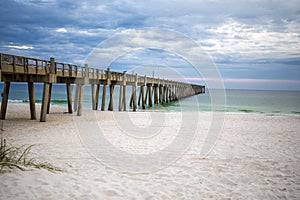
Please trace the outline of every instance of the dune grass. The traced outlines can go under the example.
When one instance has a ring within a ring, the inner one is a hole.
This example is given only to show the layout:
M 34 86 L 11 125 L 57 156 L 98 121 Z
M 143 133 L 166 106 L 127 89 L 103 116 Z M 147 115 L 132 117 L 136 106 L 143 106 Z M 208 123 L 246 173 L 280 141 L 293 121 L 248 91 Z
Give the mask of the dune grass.
M 49 171 L 54 172 L 59 171 L 63 171 L 63 170 L 57 167 L 56 167 L 49 163 L 43 162 L 45 163 L 39 162 L 38 162 L 33 158 L 29 158 L 29 154 L 31 150 L 31 148 L 35 145 L 24 146 L 18 147 L 12 146 L 8 146 L 6 141 L 7 140 L 3 138 L 3 129 L 1 124 L 1 128 L 0 132 L 1 136 L 0 153 L 0 173 L 2 173 L 5 168 L 11 169 L 15 168 L 23 171 L 28 170 L 31 168 L 43 169 L 47 169 Z

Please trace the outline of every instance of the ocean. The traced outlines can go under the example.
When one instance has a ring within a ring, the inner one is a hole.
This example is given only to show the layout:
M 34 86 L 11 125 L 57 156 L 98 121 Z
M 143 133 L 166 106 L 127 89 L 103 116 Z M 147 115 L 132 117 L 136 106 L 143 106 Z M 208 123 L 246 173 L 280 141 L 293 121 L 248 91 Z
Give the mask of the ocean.
M 226 95 L 226 104 L 224 105 L 222 110 L 214 110 L 216 111 L 253 113 L 284 114 L 300 114 L 300 91 L 277 91 L 255 90 L 236 90 L 226 89 L 225 91 Z M 205 94 L 199 94 L 199 95 L 186 98 L 163 105 L 156 105 L 151 108 L 149 107 L 146 109 L 151 110 L 182 111 L 212 111 L 213 108 L 211 102 L 210 92 L 208 89 Z M 28 103 L 28 95 L 27 84 L 21 83 L 12 83 L 10 88 L 9 101 L 10 104 L 17 103 Z M 53 86 L 51 102 L 52 105 L 58 105 L 67 107 L 66 92 L 65 84 L 54 84 Z M 83 105 L 84 109 L 91 109 L 92 106 L 91 101 L 91 90 L 90 86 L 85 86 L 85 92 Z M 43 85 L 36 83 L 35 86 L 35 98 L 37 103 L 41 103 Z M 117 85 L 115 88 L 114 101 L 114 110 L 118 110 L 119 89 Z M 130 111 L 129 102 L 131 87 L 129 85 L 126 91 L 127 107 Z M 102 86 L 101 86 L 99 98 L 99 106 L 101 105 L 102 93 Z M 3 83 L 0 83 L 0 91 L 3 92 Z M 72 85 L 72 92 L 74 97 L 75 87 Z M 107 94 L 106 109 L 108 104 L 108 96 Z M 217 109 L 221 108 L 217 105 Z

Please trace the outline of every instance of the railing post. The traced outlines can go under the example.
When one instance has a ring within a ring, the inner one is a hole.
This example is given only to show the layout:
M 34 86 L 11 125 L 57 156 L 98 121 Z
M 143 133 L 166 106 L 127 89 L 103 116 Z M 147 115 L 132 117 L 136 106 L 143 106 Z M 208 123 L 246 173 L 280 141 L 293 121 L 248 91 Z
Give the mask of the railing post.
M 72 69 L 73 69 L 72 65 L 68 65 L 69 67 L 69 77 L 72 77 Z
M 86 64 L 84 65 L 85 71 L 84 77 L 85 75 L 85 77 L 89 77 L 89 71 L 88 64 Z
M 15 74 L 16 70 L 16 58 L 17 57 L 13 56 L 13 71 Z
M 35 62 L 36 60 L 35 64 L 36 63 L 35 73 L 38 74 L 38 60 L 36 58 Z
M 27 58 L 23 58 L 24 64 L 24 73 L 28 73 L 29 69 L 28 68 L 28 59 Z
M 65 64 L 63 63 L 62 74 L 63 78 L 65 75 Z
M 50 72 L 51 74 L 55 74 L 56 69 L 54 68 L 56 68 L 55 64 L 55 60 L 52 56 L 50 59 Z

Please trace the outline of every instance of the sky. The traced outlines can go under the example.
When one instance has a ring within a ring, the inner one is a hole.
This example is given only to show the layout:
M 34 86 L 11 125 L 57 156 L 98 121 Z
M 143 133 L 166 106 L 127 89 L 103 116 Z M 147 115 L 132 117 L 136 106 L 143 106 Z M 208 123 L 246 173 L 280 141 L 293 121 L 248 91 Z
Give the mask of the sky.
M 57 61 L 82 65 L 86 62 L 89 55 L 106 41 L 110 40 L 113 46 L 120 49 L 120 39 L 114 36 L 130 32 L 138 37 L 124 42 L 127 46 L 130 40 L 135 45 L 139 45 L 147 47 L 125 52 L 117 58 L 111 65 L 112 69 L 122 71 L 130 67 L 144 66 L 150 72 L 155 70 L 160 77 L 168 78 L 167 69 L 173 69 L 192 82 L 214 78 L 192 72 L 193 63 L 184 57 L 169 50 L 167 46 L 171 44 L 178 45 L 178 40 L 171 40 L 171 34 L 165 34 L 165 38 L 146 31 L 141 34 L 138 30 L 146 30 L 150 28 L 160 31 L 161 34 L 173 31 L 175 36 L 182 35 L 180 46 L 193 56 L 201 60 L 202 56 L 185 44 L 184 39 L 188 42 L 192 41 L 199 46 L 217 69 L 227 89 L 295 90 L 300 90 L 300 0 L 225 0 L 221 1 L 215 0 L 150 0 L 146 1 L 130 0 L 89 0 L 7 0 L 0 6 L 0 19 L 1 23 L 0 40 L 0 52 L 5 53 L 47 59 L 54 56 Z M 104 68 L 108 67 L 106 63 L 100 61 L 99 67 Z M 157 72 L 161 69 L 162 74 Z M 162 44 L 166 45 L 165 49 Z

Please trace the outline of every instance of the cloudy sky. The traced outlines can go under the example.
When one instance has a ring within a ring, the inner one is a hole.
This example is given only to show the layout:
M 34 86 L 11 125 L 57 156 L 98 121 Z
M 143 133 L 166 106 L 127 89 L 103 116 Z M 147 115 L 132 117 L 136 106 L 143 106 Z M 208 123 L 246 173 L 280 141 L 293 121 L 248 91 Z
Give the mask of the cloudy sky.
M 54 56 L 57 61 L 78 64 L 82 64 L 90 53 L 102 42 L 118 34 L 128 30 L 136 30 L 148 28 L 165 29 L 179 33 L 192 40 L 204 50 L 212 59 L 223 79 L 226 88 L 259 89 L 300 90 L 300 0 L 254 0 L 250 1 L 238 0 L 165 0 L 150 0 L 146 1 L 130 0 L 93 0 L 89 1 L 79 0 L 7 0 L 0 6 L 0 19 L 1 23 L 0 40 L 0 52 L 47 59 Z M 169 52 L 148 49 L 129 53 L 124 55 L 116 61 L 115 66 L 128 65 L 144 65 L 164 68 L 168 66 L 189 65 L 185 60 Z M 165 39 L 166 44 L 171 41 Z

